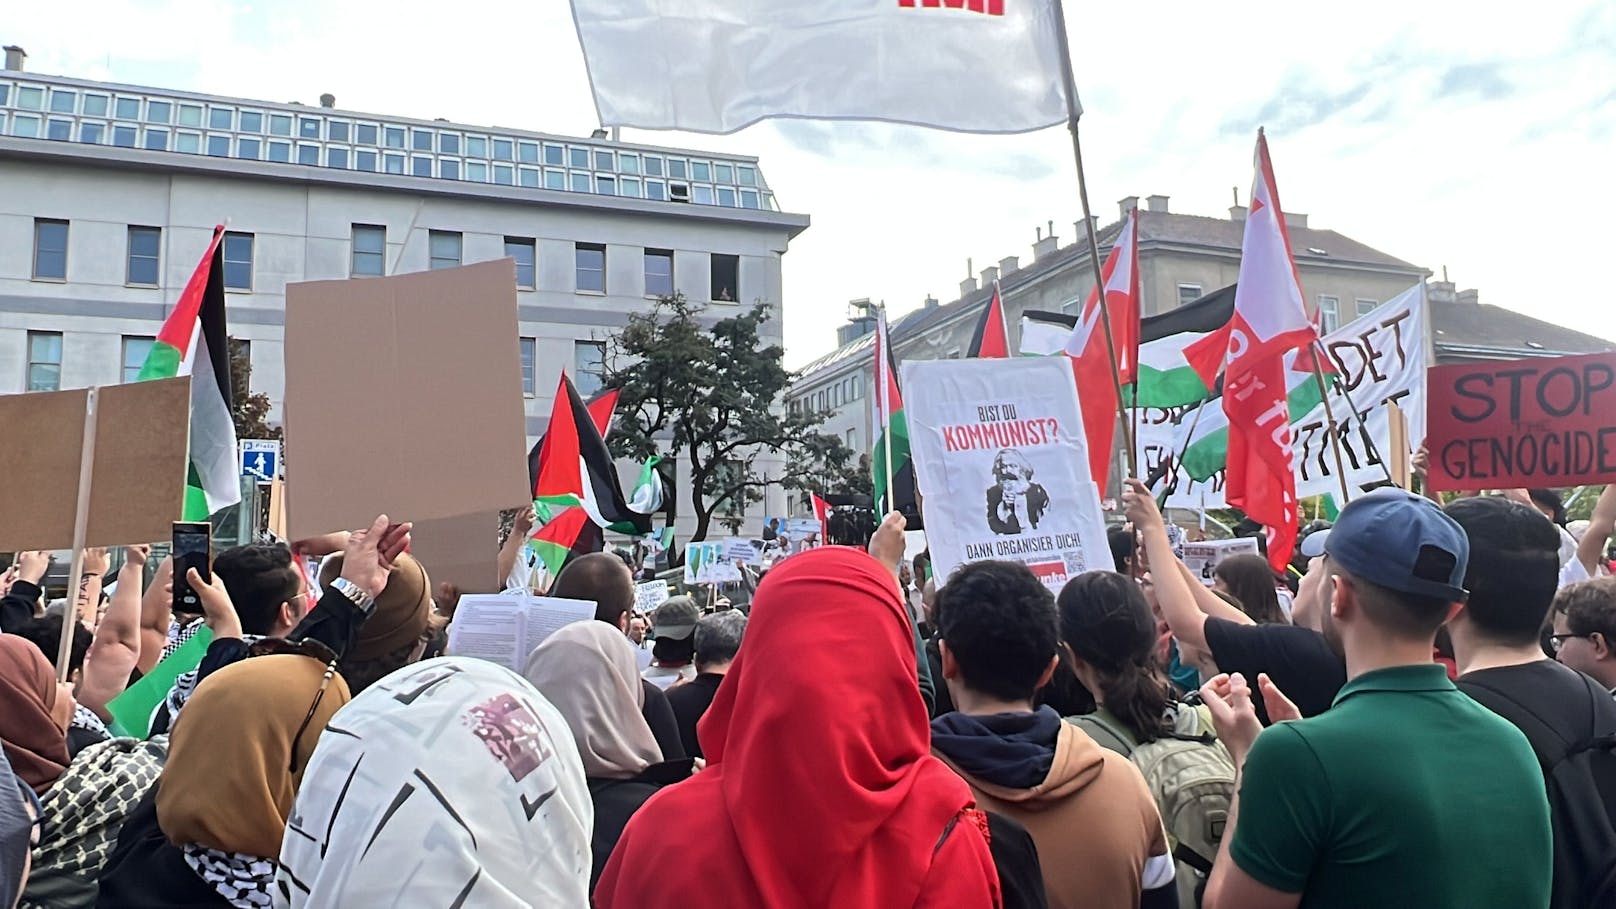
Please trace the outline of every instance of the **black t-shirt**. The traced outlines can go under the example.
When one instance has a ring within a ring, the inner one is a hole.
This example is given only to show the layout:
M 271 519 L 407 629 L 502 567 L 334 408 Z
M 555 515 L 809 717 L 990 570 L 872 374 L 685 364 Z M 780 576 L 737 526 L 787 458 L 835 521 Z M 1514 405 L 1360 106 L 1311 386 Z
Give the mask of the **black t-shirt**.
M 674 686 L 666 691 L 666 698 L 676 720 L 685 755 L 689 757 L 704 757 L 696 733 L 698 722 L 710 706 L 723 679 L 723 674 L 701 673 L 687 683 Z
M 1508 698 L 1558 733 L 1567 742 L 1577 741 L 1591 734 L 1589 684 L 1580 673 L 1551 659 L 1542 659 L 1530 663 L 1472 671 L 1461 676 L 1455 681 L 1458 688 L 1474 695 L 1477 685 L 1507 694 Z M 1598 697 L 1593 708 L 1602 712 L 1616 712 L 1616 701 Z M 1477 699 L 1488 705 L 1490 701 L 1479 695 Z M 1523 730 L 1531 737 L 1537 730 Z
M 1316 716 L 1328 710 L 1346 680 L 1344 661 L 1333 652 L 1321 634 L 1308 628 L 1283 624 L 1245 625 L 1209 616 L 1205 621 L 1204 632 L 1212 658 L 1222 672 L 1243 674 L 1252 690 L 1254 707 L 1265 726 L 1270 722 L 1257 683 L 1258 673 L 1266 673 L 1280 690 L 1296 704 L 1304 717 Z

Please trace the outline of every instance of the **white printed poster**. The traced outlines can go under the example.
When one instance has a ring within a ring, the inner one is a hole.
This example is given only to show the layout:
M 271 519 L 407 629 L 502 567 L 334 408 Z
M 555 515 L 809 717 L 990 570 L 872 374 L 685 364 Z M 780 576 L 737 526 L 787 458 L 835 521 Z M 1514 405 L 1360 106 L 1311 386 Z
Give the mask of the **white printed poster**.
M 923 503 L 926 533 L 937 577 L 942 581 L 960 564 L 991 559 L 1020 561 L 1056 592 L 1077 573 L 1112 567 L 1097 487 L 1089 476 L 1087 447 L 1070 367 L 1064 358 L 1006 359 L 905 361 L 900 367 L 911 450 Z
M 1183 562 L 1204 586 L 1211 587 L 1215 580 L 1214 574 L 1218 564 L 1234 556 L 1244 554 L 1259 554 L 1258 544 L 1255 538 L 1249 537 L 1235 538 L 1237 539 L 1185 543 Z
M 670 584 L 666 581 L 661 579 L 652 581 L 636 584 L 636 603 L 635 610 L 640 613 L 648 613 L 671 597 Z

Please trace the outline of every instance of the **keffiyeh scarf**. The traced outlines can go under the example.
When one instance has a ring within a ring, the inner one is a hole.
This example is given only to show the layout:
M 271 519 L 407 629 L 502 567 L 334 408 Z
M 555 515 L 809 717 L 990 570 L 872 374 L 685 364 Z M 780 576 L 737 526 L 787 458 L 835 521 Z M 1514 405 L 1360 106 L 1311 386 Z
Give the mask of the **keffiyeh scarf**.
M 264 858 L 222 851 L 194 844 L 187 844 L 182 848 L 185 860 L 195 873 L 224 899 L 238 909 L 265 909 L 272 906 L 271 888 L 277 869 L 277 862 Z

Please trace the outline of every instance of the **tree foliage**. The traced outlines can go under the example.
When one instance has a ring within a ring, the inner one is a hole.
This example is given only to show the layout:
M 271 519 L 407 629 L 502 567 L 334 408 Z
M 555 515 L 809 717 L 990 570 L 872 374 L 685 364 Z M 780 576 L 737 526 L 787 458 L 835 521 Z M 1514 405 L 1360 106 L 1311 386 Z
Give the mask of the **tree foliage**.
M 619 388 L 618 420 L 609 442 L 615 456 L 642 460 L 654 454 L 676 459 L 689 467 L 688 489 L 681 490 L 698 522 L 692 540 L 704 540 L 715 520 L 737 531 L 747 506 L 761 500 L 767 485 L 793 483 L 799 476 L 844 470 L 852 454 L 836 437 L 818 432 L 824 415 L 787 411 L 782 398 L 794 376 L 782 366 L 783 350 L 778 344 L 762 345 L 759 329 L 770 320 L 769 306 L 759 302 L 748 311 L 709 323 L 702 317 L 706 309 L 678 294 L 660 299 L 649 312 L 630 316 L 627 326 L 611 341 L 604 384 Z M 765 473 L 760 458 L 778 453 L 785 465 Z
M 269 426 L 268 420 L 271 404 L 269 397 L 262 393 L 252 393 L 250 385 L 251 365 L 247 346 L 233 338 L 228 340 L 231 393 L 231 411 L 237 439 L 282 439 L 282 428 Z

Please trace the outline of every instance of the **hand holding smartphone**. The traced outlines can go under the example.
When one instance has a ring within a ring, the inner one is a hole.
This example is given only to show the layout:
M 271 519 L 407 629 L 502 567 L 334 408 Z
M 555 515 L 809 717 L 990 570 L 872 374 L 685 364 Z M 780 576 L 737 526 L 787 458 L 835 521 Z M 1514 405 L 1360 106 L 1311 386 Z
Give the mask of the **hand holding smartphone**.
M 206 522 L 175 522 L 173 526 L 172 547 L 174 565 L 173 574 L 173 611 L 197 615 L 203 612 L 200 598 L 187 580 L 187 569 L 195 568 L 205 582 L 211 582 L 211 525 Z

